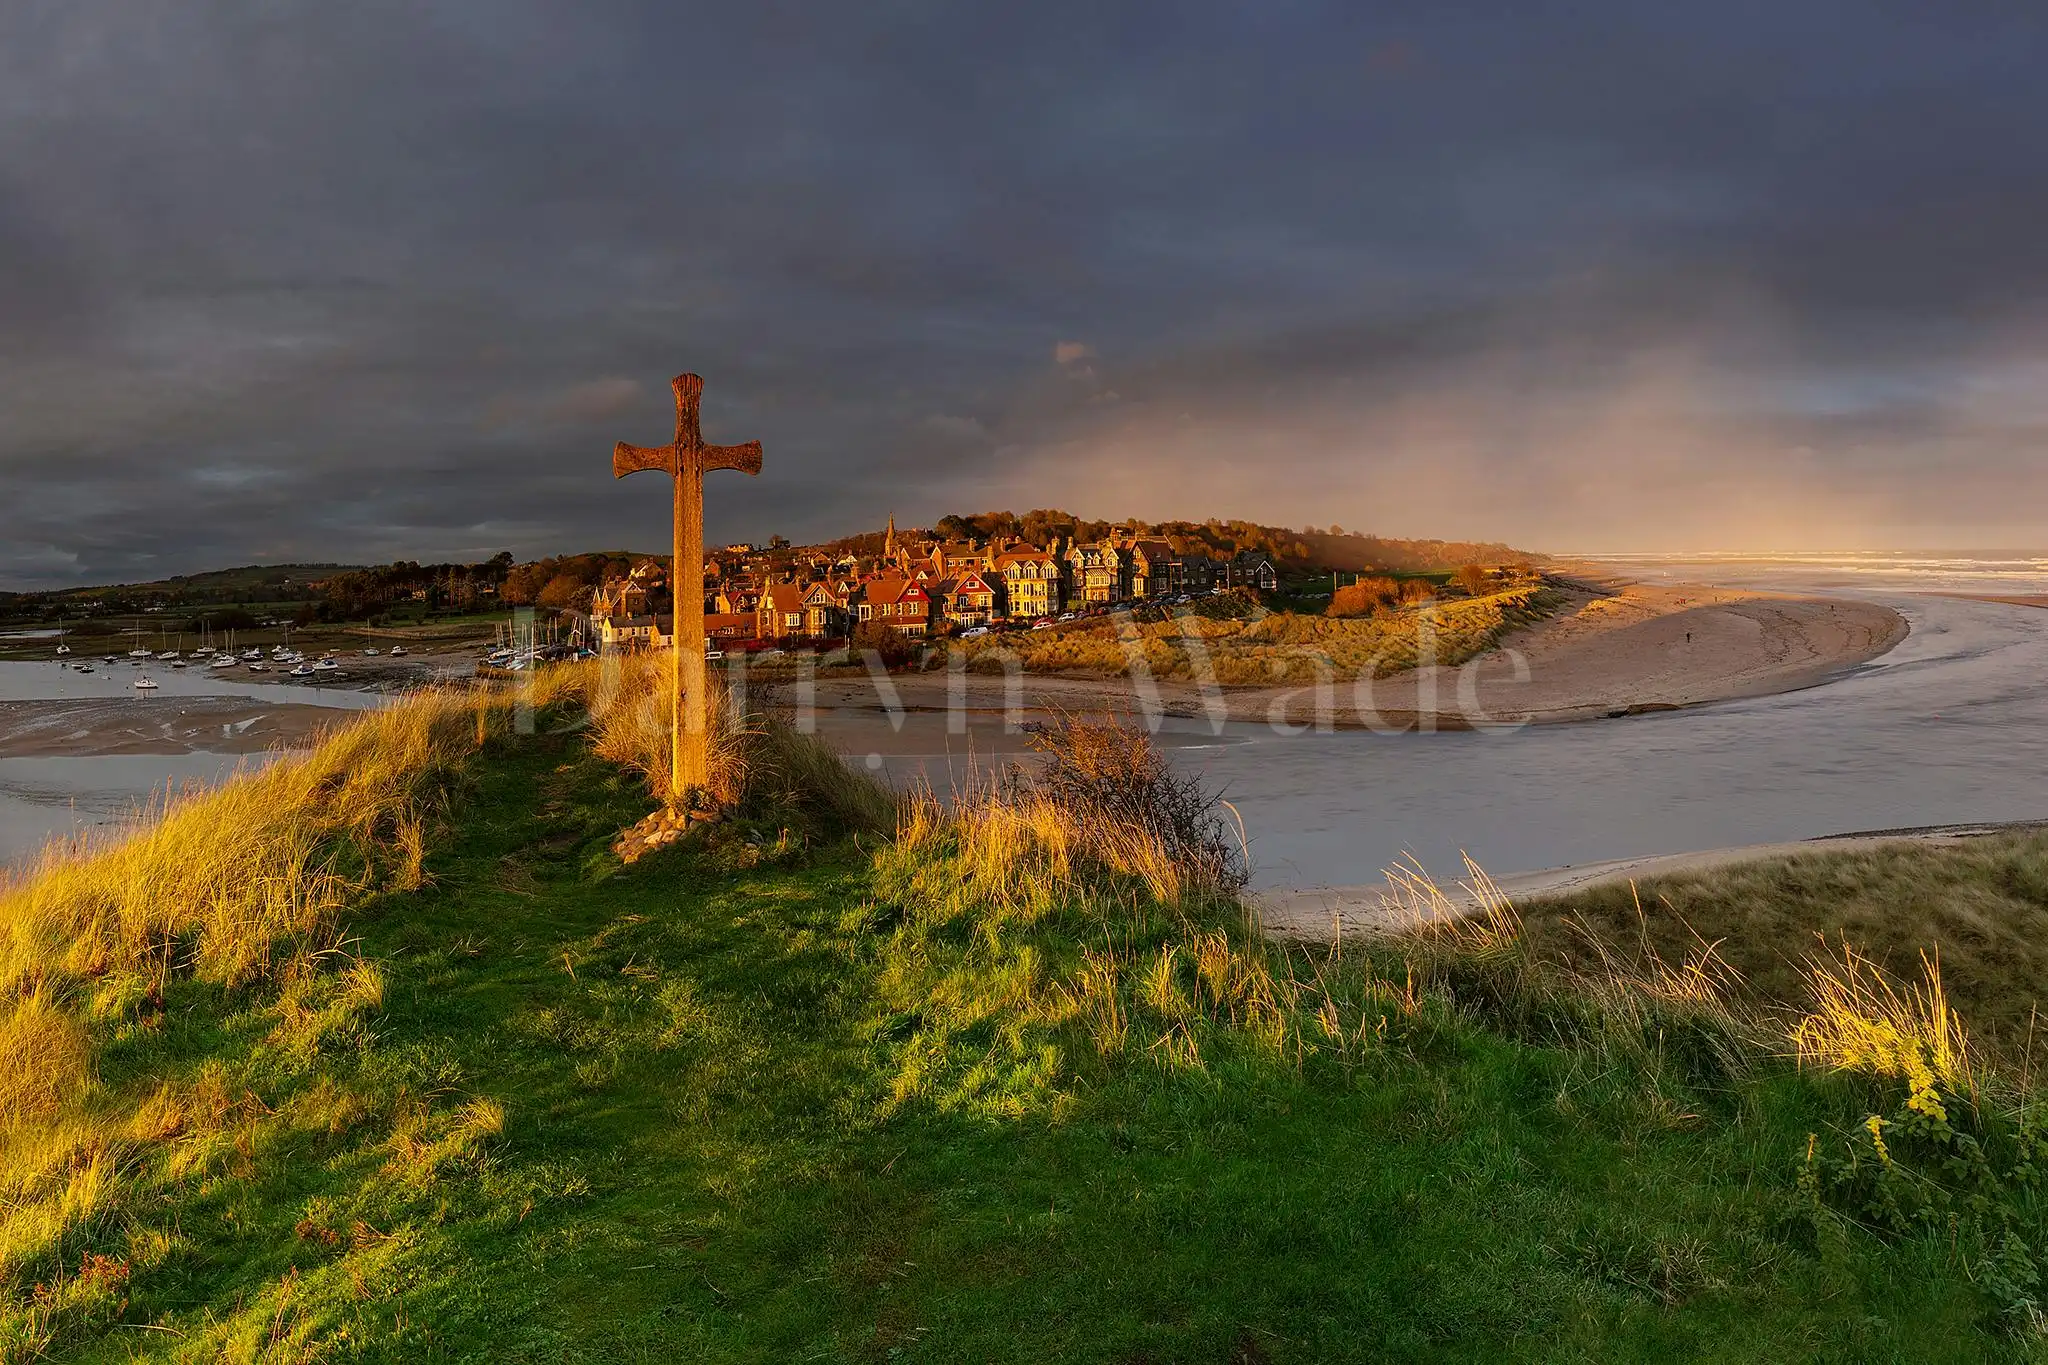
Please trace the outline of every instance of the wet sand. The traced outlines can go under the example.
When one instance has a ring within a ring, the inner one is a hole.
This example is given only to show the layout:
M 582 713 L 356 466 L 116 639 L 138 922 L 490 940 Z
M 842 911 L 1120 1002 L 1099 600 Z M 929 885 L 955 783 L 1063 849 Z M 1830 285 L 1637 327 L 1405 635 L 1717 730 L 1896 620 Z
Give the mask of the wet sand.
M 380 704 L 381 698 L 439 679 L 465 675 L 473 670 L 473 650 L 455 647 L 399 657 L 341 656 L 339 672 L 301 680 L 274 666 L 260 675 L 242 667 L 216 671 L 203 666 L 174 671 L 161 663 L 98 665 L 92 675 L 57 669 L 54 663 L 6 662 L 0 685 L 0 758 L 21 758 L 212 754 L 237 755 L 308 746 L 324 731 L 355 711 Z M 155 692 L 137 692 L 133 681 L 146 675 L 160 685 Z
M 321 731 L 348 720 L 356 713 L 328 706 L 254 703 L 231 695 L 158 699 L 112 698 L 0 702 L 0 757 L 87 757 L 125 755 L 178 755 L 201 752 L 236 755 L 308 746 Z
M 1205 720 L 1320 724 L 1340 728 L 1457 730 L 1491 725 L 1562 722 L 1676 709 L 1712 702 L 1792 691 L 1816 685 L 1885 653 L 1907 635 L 1905 618 L 1888 607 L 1842 599 L 1808 597 L 1689 585 L 1659 585 L 1576 576 L 1556 579 L 1571 599 L 1562 614 L 1509 635 L 1499 648 L 1458 668 L 1427 668 L 1368 682 L 1343 682 L 1321 695 L 1312 686 L 1250 687 L 1096 677 L 1028 675 L 1013 683 L 999 676 L 893 675 L 886 688 L 869 678 L 821 679 L 815 686 L 816 705 L 829 711 L 945 711 L 957 704 L 983 711 L 1145 712 Z
M 2048 594 L 2015 594 L 2007 595 L 1952 592 L 1927 594 L 1963 600 L 2036 608 L 2048 608 Z

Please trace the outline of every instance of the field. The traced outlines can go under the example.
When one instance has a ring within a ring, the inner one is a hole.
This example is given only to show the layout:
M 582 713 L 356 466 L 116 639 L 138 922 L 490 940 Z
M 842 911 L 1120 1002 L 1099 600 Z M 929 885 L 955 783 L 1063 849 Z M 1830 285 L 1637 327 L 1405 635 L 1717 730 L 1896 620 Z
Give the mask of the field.
M 609 844 L 654 803 L 639 773 L 660 770 L 656 696 L 567 671 L 543 675 L 530 727 L 500 698 L 437 694 L 365 722 L 307 758 L 174 811 L 154 834 L 91 858 L 55 861 L 0 896 L 6 1010 L 0 1070 L 0 1360 L 663 1361 L 2016 1360 L 2038 1358 L 2039 1126 L 2029 1090 L 1912 979 L 1887 984 L 1841 956 L 1747 987 L 1689 939 L 1648 953 L 1632 929 L 1592 956 L 1555 952 L 1557 916 L 1496 911 L 1458 930 L 1321 955 L 1269 946 L 1246 923 L 1230 829 L 1136 741 L 1095 728 L 1061 735 L 1048 778 L 989 789 L 955 809 L 886 797 L 771 719 L 725 714 L 717 732 L 728 818 L 626 868 Z M 2041 891 L 1996 858 L 1934 876 L 1947 893 L 1999 882 L 1983 915 L 2042 914 Z M 1743 917 L 1780 904 L 1788 954 L 1828 897 L 1805 884 L 1743 893 Z
M 1116 675 L 1128 672 L 1139 659 L 1154 677 L 1198 681 L 1207 675 L 1224 684 L 1309 683 L 1323 676 L 1338 680 L 1384 676 L 1416 667 L 1419 660 L 1453 667 L 1493 647 L 1508 630 L 1540 620 L 1554 610 L 1562 599 L 1539 583 L 1525 583 L 1501 592 L 1383 610 L 1368 616 L 1345 618 L 1287 612 L 1214 615 L 1194 612 L 1158 620 L 1121 622 L 1109 617 L 1095 618 L 1044 631 L 1012 632 L 958 643 L 971 669 L 998 670 L 1012 659 L 1028 672 Z

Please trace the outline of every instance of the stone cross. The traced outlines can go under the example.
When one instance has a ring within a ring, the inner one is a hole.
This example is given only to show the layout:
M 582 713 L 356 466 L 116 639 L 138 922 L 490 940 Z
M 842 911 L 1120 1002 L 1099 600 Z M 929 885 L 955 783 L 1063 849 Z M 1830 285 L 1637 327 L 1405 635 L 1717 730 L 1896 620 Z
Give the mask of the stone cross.
M 674 505 L 672 666 L 676 685 L 671 717 L 673 739 L 670 802 L 680 808 L 695 788 L 703 788 L 708 780 L 706 633 L 703 615 L 703 474 L 709 469 L 736 469 L 754 476 L 762 468 L 762 447 L 758 441 L 732 446 L 704 445 L 699 424 L 699 405 L 704 381 L 696 374 L 682 374 L 672 380 L 677 414 L 675 441 L 664 447 L 640 447 L 621 442 L 614 447 L 613 463 L 615 478 L 643 470 L 660 470 L 673 476 Z

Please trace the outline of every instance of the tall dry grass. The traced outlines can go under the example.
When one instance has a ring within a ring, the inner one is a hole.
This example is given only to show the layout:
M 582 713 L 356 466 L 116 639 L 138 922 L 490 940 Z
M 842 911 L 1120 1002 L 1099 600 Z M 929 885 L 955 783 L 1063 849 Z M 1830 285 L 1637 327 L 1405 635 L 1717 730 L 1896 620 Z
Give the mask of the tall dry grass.
M 874 832 L 893 830 L 898 813 L 895 795 L 876 779 L 848 768 L 835 751 L 813 735 L 802 733 L 787 719 L 758 710 L 749 710 L 727 689 L 714 685 L 707 698 L 707 728 L 711 762 L 707 795 L 714 804 L 733 811 L 762 806 L 810 811 L 835 827 Z M 577 684 L 587 699 L 594 730 L 593 749 L 601 756 L 639 773 L 655 798 L 667 804 L 681 794 L 671 792 L 671 711 L 676 681 L 664 655 L 642 654 L 578 665 Z

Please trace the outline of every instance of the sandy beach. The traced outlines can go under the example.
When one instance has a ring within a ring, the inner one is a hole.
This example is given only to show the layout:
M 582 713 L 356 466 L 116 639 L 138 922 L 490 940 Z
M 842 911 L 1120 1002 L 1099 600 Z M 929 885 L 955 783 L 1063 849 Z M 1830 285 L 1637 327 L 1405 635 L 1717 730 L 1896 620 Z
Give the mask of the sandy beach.
M 1889 608 L 1860 602 L 1688 585 L 1657 585 L 1573 575 L 1553 579 L 1569 598 L 1565 610 L 1534 627 L 1514 632 L 1497 649 L 1459 668 L 1425 668 L 1367 683 L 1341 683 L 1319 696 L 1314 686 L 1204 688 L 1188 682 L 1031 675 L 1013 685 L 999 676 L 900 675 L 889 678 L 894 704 L 911 711 L 945 711 L 957 696 L 970 709 L 997 713 L 1013 703 L 1027 711 L 1143 712 L 1149 704 L 1165 715 L 1200 719 L 1394 729 L 1467 729 L 1493 724 L 1552 723 L 1664 710 L 1806 688 L 1885 653 L 1907 634 L 1905 619 Z M 822 710 L 887 712 L 892 699 L 869 677 L 818 680 L 814 700 Z

